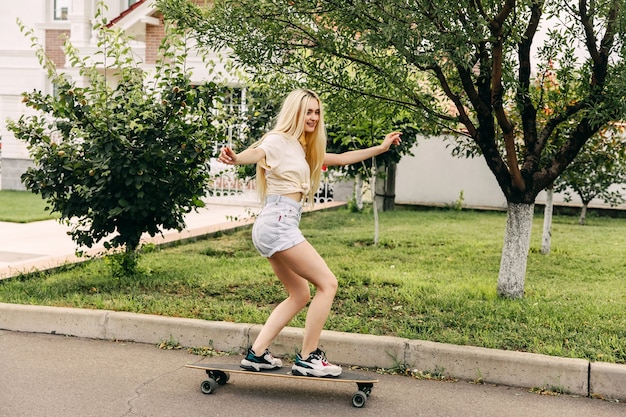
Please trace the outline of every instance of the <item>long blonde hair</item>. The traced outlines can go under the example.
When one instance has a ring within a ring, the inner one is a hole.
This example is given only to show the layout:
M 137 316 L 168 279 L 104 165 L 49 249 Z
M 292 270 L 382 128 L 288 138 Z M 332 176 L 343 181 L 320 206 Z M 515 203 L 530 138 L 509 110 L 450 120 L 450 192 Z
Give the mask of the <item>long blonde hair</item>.
M 285 98 L 273 129 L 265 134 L 262 139 L 252 146 L 258 146 L 266 136 L 272 133 L 277 133 L 298 140 L 304 139 L 305 158 L 310 168 L 310 189 L 306 197 L 309 205 L 314 205 L 314 195 L 317 191 L 321 180 L 321 171 L 326 148 L 326 133 L 321 100 L 315 92 L 307 89 L 298 89 L 293 91 Z M 320 108 L 319 120 L 314 131 L 309 133 L 305 133 L 305 118 L 309 103 L 312 99 L 317 100 Z M 267 192 L 267 186 L 265 170 L 261 165 L 257 163 L 257 189 L 263 202 Z

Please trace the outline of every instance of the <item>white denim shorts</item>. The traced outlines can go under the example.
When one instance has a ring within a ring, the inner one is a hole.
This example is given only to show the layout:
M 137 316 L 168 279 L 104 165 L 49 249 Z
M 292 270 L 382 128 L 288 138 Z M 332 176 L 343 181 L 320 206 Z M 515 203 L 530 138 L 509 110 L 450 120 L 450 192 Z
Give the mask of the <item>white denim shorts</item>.
M 264 205 L 255 222 L 252 229 L 252 237 L 253 243 L 261 256 L 269 258 L 277 252 L 286 250 L 304 241 L 305 239 L 299 228 L 302 210 L 302 205 L 298 202 L 288 197 L 277 195 L 267 195 Z

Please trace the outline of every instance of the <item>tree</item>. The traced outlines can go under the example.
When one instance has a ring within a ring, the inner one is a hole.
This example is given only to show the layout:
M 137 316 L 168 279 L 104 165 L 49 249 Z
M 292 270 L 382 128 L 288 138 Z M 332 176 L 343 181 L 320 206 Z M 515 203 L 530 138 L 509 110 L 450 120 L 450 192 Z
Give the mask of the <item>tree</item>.
M 447 0 L 436 2 L 388 0 L 384 2 L 369 0 L 314 1 L 216 0 L 213 6 L 203 10 L 186 0 L 158 0 L 157 4 L 168 18 L 194 31 L 199 45 L 214 48 L 230 48 L 240 64 L 254 71 L 270 69 L 372 97 L 410 109 L 415 117 L 423 117 L 433 126 L 458 135 L 457 152 L 470 151 L 482 155 L 508 201 L 507 218 L 497 289 L 499 296 L 522 298 L 535 197 L 567 168 L 590 137 L 610 122 L 624 118 L 626 110 L 623 93 L 626 88 L 626 13 L 623 0 L 578 1 L 508 0 L 499 1 Z M 543 41 L 554 49 L 554 63 L 562 78 L 568 78 L 576 90 L 572 100 L 566 93 L 550 117 L 541 124 L 537 118 L 538 106 L 529 90 L 533 80 L 533 46 Z M 516 113 L 521 123 L 514 124 L 511 112 Z M 572 61 L 579 51 L 585 54 L 580 60 Z M 522 141 L 516 140 L 516 132 L 521 132 Z M 562 137 L 555 139 L 557 129 Z
M 70 236 L 78 245 L 89 247 L 105 238 L 105 248 L 123 248 L 120 264 L 124 272 L 133 272 L 142 233 L 153 236 L 163 229 L 184 229 L 184 214 L 202 205 L 208 173 L 206 163 L 211 154 L 210 140 L 214 135 L 211 119 L 212 99 L 216 92 L 215 85 L 192 86 L 185 65 L 185 39 L 172 35 L 162 47 L 163 60 L 157 65 L 155 74 L 149 77 L 134 59 L 128 40 L 118 29 L 108 28 L 100 9 L 95 17 L 98 21 L 94 28 L 98 37 L 98 52 L 90 59 L 82 59 L 77 50 L 67 41 L 65 45 L 65 53 L 73 68 L 88 79 L 88 85 L 81 87 L 55 68 L 31 30 L 21 27 L 31 39 L 41 62 L 58 90 L 56 95 L 44 94 L 38 91 L 24 93 L 24 103 L 35 111 L 7 124 L 17 138 L 27 142 L 34 164 L 22 177 L 26 187 L 46 199 L 51 210 L 61 213 L 61 221 L 71 226 Z
M 577 77 L 567 77 L 563 80 L 558 80 L 552 60 L 556 55 L 555 49 L 552 45 L 548 44 L 539 48 L 538 55 L 548 64 L 539 64 L 538 69 L 538 74 L 530 88 L 529 92 L 538 109 L 537 116 L 538 123 L 543 124 L 549 119 L 565 95 L 577 90 L 575 84 Z M 540 253 L 544 255 L 550 254 L 551 243 L 553 208 L 554 185 L 550 184 L 545 190 L 546 196 Z M 553 139 L 550 145 L 542 155 L 543 160 L 548 160 L 554 155 L 554 151 L 562 144 L 563 137 L 557 128 L 553 133 Z M 522 132 L 517 130 L 516 141 L 523 141 Z M 513 124 L 519 124 L 522 120 L 514 120 Z M 573 56 L 568 59 L 573 60 Z
M 573 193 L 577 194 L 582 202 L 582 206 L 579 221 L 584 226 L 588 205 L 592 199 L 597 198 L 613 206 L 625 202 L 619 189 L 623 190 L 626 183 L 626 140 L 623 135 L 623 128 L 617 128 L 601 132 L 595 135 L 589 140 L 576 158 L 556 181 L 555 186 L 555 191 L 564 193 L 567 201 L 571 201 Z
M 349 178 L 370 178 L 372 192 L 375 192 L 376 184 L 382 184 L 377 187 L 388 192 L 381 193 L 377 192 L 378 196 L 374 200 L 380 199 L 382 204 L 380 208 L 384 211 L 393 209 L 395 190 L 394 184 L 395 174 L 388 175 L 395 172 L 395 167 L 403 155 L 411 154 L 411 148 L 415 144 L 418 130 L 412 120 L 409 120 L 410 113 L 403 109 L 365 96 L 343 91 L 324 94 L 327 112 L 328 148 L 329 152 L 339 153 L 351 150 L 372 146 L 380 142 L 381 138 L 390 131 L 402 131 L 402 142 L 397 146 L 392 147 L 389 151 L 374 158 L 344 167 L 333 168 Z M 362 190 L 355 190 L 356 194 Z
M 541 254 L 546 255 L 550 253 L 551 247 L 552 220 L 553 214 L 553 206 L 554 188 L 555 187 L 551 186 L 546 189 L 546 202 L 544 208 L 544 217 L 542 233 L 542 242 L 540 252 Z
M 396 130 L 402 131 L 403 141 L 397 146 L 382 154 L 370 159 L 344 167 L 333 168 L 343 173 L 345 177 L 358 179 L 355 183 L 355 205 L 359 210 L 363 207 L 359 204 L 362 181 L 363 177 L 368 179 L 374 208 L 374 245 L 378 245 L 379 235 L 378 209 L 385 211 L 393 210 L 395 193 L 395 168 L 402 155 L 409 154 L 416 138 L 416 128 L 402 118 L 402 111 L 398 114 L 392 109 L 381 109 L 379 104 L 366 97 L 359 99 L 342 101 L 339 103 L 351 103 L 351 106 L 345 106 L 334 109 L 331 104 L 329 113 L 333 115 L 331 122 L 327 124 L 328 136 L 328 151 L 339 153 L 352 149 L 373 146 L 388 132 Z M 331 103 L 338 103 L 335 98 Z

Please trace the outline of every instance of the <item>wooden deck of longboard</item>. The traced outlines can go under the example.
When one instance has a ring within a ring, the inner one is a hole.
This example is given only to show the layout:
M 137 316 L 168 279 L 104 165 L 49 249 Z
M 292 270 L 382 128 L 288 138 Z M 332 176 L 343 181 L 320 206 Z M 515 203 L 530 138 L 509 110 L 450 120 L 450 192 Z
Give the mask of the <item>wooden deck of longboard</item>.
M 320 377 L 293 375 L 291 372 L 291 367 L 284 367 L 272 370 L 254 371 L 245 370 L 238 365 L 230 364 L 189 364 L 185 367 L 199 369 L 207 371 L 220 371 L 224 372 L 262 376 L 269 376 L 287 378 L 291 378 L 311 380 L 317 380 L 327 382 L 333 381 L 335 382 L 358 383 L 377 383 L 378 379 L 372 378 L 355 373 L 343 371 L 339 377 Z
M 230 374 L 245 374 L 255 376 L 266 376 L 282 378 L 292 378 L 311 381 L 329 382 L 357 383 L 358 391 L 352 395 L 352 405 L 359 408 L 363 407 L 366 403 L 374 384 L 378 382 L 378 379 L 351 372 L 343 372 L 339 377 L 320 377 L 293 375 L 291 372 L 291 367 L 284 367 L 272 370 L 254 371 L 245 370 L 238 365 L 230 364 L 187 364 L 185 367 L 204 370 L 209 377 L 200 384 L 201 391 L 205 394 L 212 394 L 216 392 L 218 385 L 224 385 L 230 380 Z

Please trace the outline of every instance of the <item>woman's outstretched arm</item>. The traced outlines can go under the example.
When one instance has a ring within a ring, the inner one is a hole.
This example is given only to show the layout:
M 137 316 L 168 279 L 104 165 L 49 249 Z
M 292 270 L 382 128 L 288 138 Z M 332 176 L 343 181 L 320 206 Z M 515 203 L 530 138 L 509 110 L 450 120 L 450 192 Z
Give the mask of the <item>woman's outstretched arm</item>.
M 248 148 L 237 155 L 230 147 L 225 147 L 221 149 L 218 161 L 226 164 L 233 165 L 243 165 L 254 164 L 261 160 L 265 156 L 265 152 L 259 148 Z
M 323 164 L 329 166 L 341 166 L 353 164 L 378 155 L 388 151 L 391 145 L 398 145 L 401 141 L 401 132 L 391 132 L 385 136 L 383 143 L 367 148 L 344 152 L 340 154 L 326 153 Z

